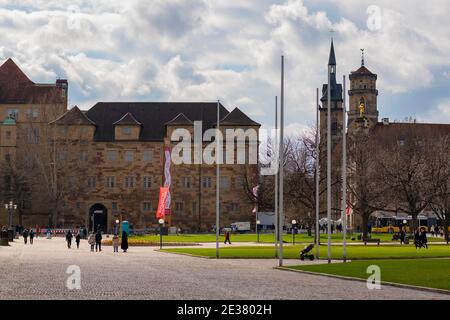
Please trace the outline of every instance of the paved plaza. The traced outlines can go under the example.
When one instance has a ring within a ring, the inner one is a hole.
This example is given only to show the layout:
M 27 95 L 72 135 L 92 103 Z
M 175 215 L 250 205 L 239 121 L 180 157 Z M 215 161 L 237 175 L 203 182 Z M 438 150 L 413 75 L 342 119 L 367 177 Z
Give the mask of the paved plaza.
M 44 239 L 40 238 L 35 240 L 34 245 L 24 245 L 22 239 L 16 240 L 11 247 L 0 247 L 0 299 L 165 299 L 310 299 L 314 300 L 325 299 L 450 299 L 450 295 L 384 286 L 381 290 L 369 291 L 364 282 L 343 280 L 284 271 L 274 269 L 276 260 L 223 260 L 207 259 L 159 252 L 153 247 L 131 247 L 128 253 L 113 253 L 112 247 L 105 246 L 101 253 L 90 252 L 86 239 L 81 242 L 80 249 L 67 249 L 63 238 Z M 66 286 L 67 277 L 71 276 L 65 272 L 70 265 L 79 266 L 81 271 L 81 290 L 69 290 Z M 286 261 L 286 264 L 300 264 L 300 261 Z

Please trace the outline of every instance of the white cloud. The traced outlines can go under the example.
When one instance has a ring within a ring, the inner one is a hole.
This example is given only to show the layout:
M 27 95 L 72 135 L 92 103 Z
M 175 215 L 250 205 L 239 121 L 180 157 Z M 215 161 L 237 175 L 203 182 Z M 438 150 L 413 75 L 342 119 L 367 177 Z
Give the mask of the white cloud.
M 444 0 L 428 3 L 419 1 L 357 0 L 340 1 L 334 0 L 261 0 L 255 1 L 193 0 L 188 2 L 183 0 L 121 1 L 116 0 L 24 1 L 0 0 L 0 31 L 2 35 L 0 58 L 13 57 L 34 81 L 52 82 L 58 77 L 68 77 L 71 102 L 85 108 L 95 101 L 116 100 L 148 100 L 213 101 L 219 98 L 230 108 L 239 107 L 260 122 L 269 124 L 273 122 L 274 95 L 279 95 L 280 77 L 280 54 L 286 56 L 286 120 L 291 132 L 301 130 L 299 124 L 309 124 L 315 117 L 315 90 L 326 81 L 326 66 L 329 50 L 329 29 L 335 29 L 335 44 L 340 76 L 358 68 L 360 56 L 359 49 L 366 48 L 366 59 L 368 67 L 379 75 L 380 94 L 407 92 L 432 86 L 435 80 L 434 69 L 449 69 L 450 28 L 446 28 L 450 7 L 450 3 Z M 381 30 L 371 31 L 366 27 L 367 6 L 377 4 L 381 10 Z

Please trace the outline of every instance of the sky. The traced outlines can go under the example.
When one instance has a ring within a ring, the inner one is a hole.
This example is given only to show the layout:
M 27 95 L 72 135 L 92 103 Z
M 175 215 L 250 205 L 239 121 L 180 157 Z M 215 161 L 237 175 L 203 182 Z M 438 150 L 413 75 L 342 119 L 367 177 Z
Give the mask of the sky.
M 11 57 L 34 82 L 51 83 L 57 78 L 66 78 L 69 82 L 69 105 L 87 109 L 99 101 L 221 101 L 231 112 L 236 106 L 267 128 L 273 127 L 275 96 L 280 94 L 280 57 L 284 54 L 286 67 L 285 120 L 288 133 L 294 134 L 315 123 L 315 92 L 326 80 L 326 76 L 331 34 L 333 34 L 336 52 L 338 80 L 360 67 L 361 48 L 365 48 L 365 65 L 378 76 L 380 118 L 403 121 L 410 116 L 420 122 L 450 123 L 450 30 L 449 26 L 450 0 L 423 0 L 280 0 L 152 0 L 148 1 L 92 0 L 0 0 L 0 61 Z

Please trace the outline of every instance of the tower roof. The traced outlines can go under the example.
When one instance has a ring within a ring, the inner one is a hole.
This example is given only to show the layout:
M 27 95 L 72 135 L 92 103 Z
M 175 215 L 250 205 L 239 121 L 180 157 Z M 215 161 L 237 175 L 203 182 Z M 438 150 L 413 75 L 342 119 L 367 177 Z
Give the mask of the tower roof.
M 331 44 L 329 59 L 329 63 L 328 64 L 330 65 L 334 65 L 335 67 L 336 63 L 336 60 L 334 46 L 333 40 L 332 39 Z

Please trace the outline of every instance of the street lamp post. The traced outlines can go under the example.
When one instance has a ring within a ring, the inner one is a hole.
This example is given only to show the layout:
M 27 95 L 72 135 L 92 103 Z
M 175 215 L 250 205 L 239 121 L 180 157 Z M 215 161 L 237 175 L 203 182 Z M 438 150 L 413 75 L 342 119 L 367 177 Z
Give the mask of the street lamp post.
M 10 203 L 5 204 L 5 209 L 8 210 L 8 223 L 10 232 L 12 232 L 12 240 L 10 241 L 13 241 L 15 235 L 15 231 L 13 230 L 12 221 L 12 214 L 13 210 L 17 210 L 17 204 L 14 204 L 13 201 L 8 202 Z
M 256 223 L 257 239 L 258 244 L 260 242 L 259 239 L 259 226 L 261 223 L 261 221 L 259 220 L 257 220 Z
M 164 219 L 160 218 L 162 219 L 159 219 L 158 221 L 160 225 L 160 249 L 162 249 L 162 234 L 164 222 L 165 222 Z
M 296 226 L 297 222 L 296 220 L 292 220 L 292 227 L 293 241 L 293 245 L 295 245 L 295 227 L 293 226 Z

